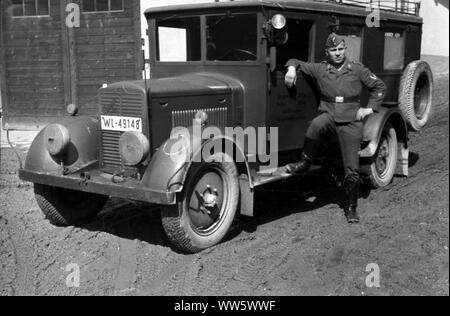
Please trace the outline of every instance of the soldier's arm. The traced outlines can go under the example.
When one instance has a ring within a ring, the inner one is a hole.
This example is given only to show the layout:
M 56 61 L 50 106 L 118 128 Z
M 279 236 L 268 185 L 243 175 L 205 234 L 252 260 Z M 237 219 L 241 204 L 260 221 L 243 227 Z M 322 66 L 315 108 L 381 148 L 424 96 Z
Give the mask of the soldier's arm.
M 386 93 L 386 86 L 384 82 L 374 74 L 366 67 L 362 66 L 360 72 L 360 78 L 364 85 L 368 88 L 370 92 L 370 96 L 369 100 L 368 107 L 373 109 L 377 113 L 385 97 Z
M 318 64 L 311 63 L 305 62 L 295 59 L 291 59 L 285 64 L 286 68 L 288 68 L 291 66 L 295 67 L 297 71 L 299 70 L 303 72 L 303 73 L 312 77 L 317 78 L 317 74 Z

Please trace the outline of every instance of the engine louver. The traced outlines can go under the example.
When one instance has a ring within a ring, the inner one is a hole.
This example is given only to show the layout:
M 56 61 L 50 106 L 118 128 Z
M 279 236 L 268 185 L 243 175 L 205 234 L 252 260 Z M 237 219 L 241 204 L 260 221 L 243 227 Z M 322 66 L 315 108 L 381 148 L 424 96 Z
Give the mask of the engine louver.
M 228 109 L 225 107 L 219 107 L 221 108 L 199 109 L 179 111 L 172 111 L 172 128 L 179 127 L 188 127 L 192 126 L 195 116 L 197 112 L 201 111 L 205 112 L 208 116 L 208 125 L 216 126 L 221 128 L 225 128 L 227 123 L 227 115 Z

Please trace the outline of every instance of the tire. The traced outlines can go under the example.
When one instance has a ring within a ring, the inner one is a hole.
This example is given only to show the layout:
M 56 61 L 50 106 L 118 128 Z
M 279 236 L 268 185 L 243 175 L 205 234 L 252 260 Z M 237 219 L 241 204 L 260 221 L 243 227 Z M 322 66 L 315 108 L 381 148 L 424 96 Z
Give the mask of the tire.
M 370 186 L 375 189 L 385 187 L 391 183 L 395 174 L 398 155 L 398 141 L 396 132 L 393 126 L 389 123 L 387 123 L 384 128 L 381 136 L 377 150 L 372 163 L 367 165 L 362 165 L 361 168 L 362 173 L 368 177 L 369 183 Z
M 221 242 L 228 232 L 234 219 L 238 206 L 240 192 L 238 178 L 238 170 L 231 157 L 223 153 L 219 153 L 211 156 L 203 162 L 192 166 L 190 170 L 180 199 L 175 206 L 164 206 L 161 210 L 162 223 L 167 236 L 174 247 L 183 252 L 190 253 L 195 253 L 213 246 Z M 216 201 L 215 207 L 204 207 L 208 197 Z M 217 188 L 217 195 L 213 192 Z
M 429 119 L 432 106 L 433 84 L 433 76 L 429 64 L 423 61 L 414 61 L 409 64 L 404 71 L 401 79 L 399 91 L 399 106 L 407 122 L 410 129 L 414 131 L 420 131 L 425 126 Z
M 36 199 L 39 206 L 48 220 L 54 225 L 59 226 L 69 226 L 95 217 L 103 208 L 108 199 L 107 196 L 83 192 L 48 186 L 39 184 L 34 184 L 34 191 Z

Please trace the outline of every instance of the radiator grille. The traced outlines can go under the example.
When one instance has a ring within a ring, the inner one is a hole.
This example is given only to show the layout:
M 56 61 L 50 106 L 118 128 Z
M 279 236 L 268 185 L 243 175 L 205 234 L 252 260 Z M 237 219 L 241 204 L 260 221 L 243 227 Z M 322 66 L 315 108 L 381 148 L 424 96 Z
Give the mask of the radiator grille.
M 140 94 L 125 94 L 121 91 L 113 91 L 111 92 L 103 92 L 100 96 L 100 102 L 102 110 L 102 115 L 114 115 L 121 116 L 140 117 L 142 116 L 142 112 L 143 96 Z
M 223 128 L 225 128 L 227 123 L 227 117 L 228 111 L 226 107 L 220 107 L 222 108 L 199 109 L 179 111 L 172 111 L 172 128 L 179 127 L 188 127 L 192 126 L 195 116 L 197 112 L 201 111 L 205 112 L 208 116 L 208 125 L 211 125 Z
M 141 93 L 131 93 L 124 90 L 120 89 L 111 91 L 105 90 L 101 92 L 100 97 L 101 115 L 134 117 L 143 117 L 143 107 L 145 96 Z M 108 131 L 102 130 L 101 135 L 101 163 L 103 168 L 109 169 L 111 168 L 116 169 L 121 166 L 122 163 L 119 151 L 119 140 L 123 132 L 115 131 Z

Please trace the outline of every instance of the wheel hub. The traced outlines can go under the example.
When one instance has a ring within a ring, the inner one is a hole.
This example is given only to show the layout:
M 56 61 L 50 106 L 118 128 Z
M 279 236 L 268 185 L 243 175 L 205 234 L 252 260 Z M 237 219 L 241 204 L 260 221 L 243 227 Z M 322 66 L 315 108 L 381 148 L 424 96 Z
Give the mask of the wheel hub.
M 376 165 L 377 171 L 381 174 L 385 172 L 387 168 L 388 163 L 389 153 L 388 144 L 386 140 L 385 140 L 379 150 L 378 157 L 377 155 Z
M 199 230 L 207 230 L 216 224 L 216 223 L 220 218 L 224 195 L 224 185 L 220 176 L 214 172 L 207 172 L 199 179 L 194 189 L 190 199 L 189 208 L 189 214 L 192 225 Z
M 208 185 L 206 190 L 203 192 L 202 199 L 203 200 L 202 203 L 205 208 L 210 209 L 216 207 L 218 203 L 218 190 L 217 188 L 213 190 L 211 189 L 210 185 Z

